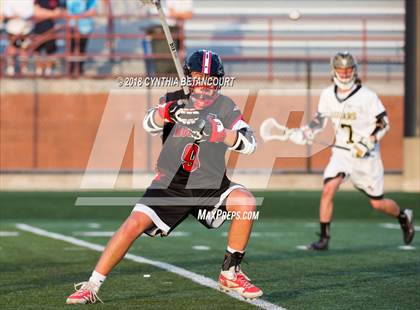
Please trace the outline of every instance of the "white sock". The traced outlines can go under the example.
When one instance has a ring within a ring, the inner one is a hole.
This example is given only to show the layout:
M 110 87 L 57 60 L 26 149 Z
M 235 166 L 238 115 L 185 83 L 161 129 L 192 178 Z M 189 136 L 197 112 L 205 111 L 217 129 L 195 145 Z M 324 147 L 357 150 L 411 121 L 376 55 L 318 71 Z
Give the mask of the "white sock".
M 92 273 L 91 277 L 89 278 L 89 282 L 91 282 L 95 285 L 96 289 L 96 292 L 99 291 L 100 288 L 104 281 L 105 281 L 106 278 L 107 277 L 99 273 L 94 270 Z
M 232 248 L 231 248 L 228 246 L 227 245 L 227 250 L 228 252 L 233 254 L 233 253 L 237 252 L 241 253 L 241 254 L 245 252 L 245 250 L 241 250 L 240 252 L 240 250 L 236 250 Z

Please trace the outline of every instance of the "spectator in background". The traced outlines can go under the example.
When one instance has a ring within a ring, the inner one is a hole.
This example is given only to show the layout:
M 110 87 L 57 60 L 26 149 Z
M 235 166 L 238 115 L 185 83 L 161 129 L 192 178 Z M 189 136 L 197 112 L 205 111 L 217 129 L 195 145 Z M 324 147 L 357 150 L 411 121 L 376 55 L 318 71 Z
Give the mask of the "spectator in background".
M 191 19 L 193 14 L 193 0 L 165 0 L 166 8 L 166 13 L 169 17 L 168 23 L 173 27 L 173 32 L 179 37 L 176 41 L 178 50 L 184 50 L 184 43 L 183 39 L 184 31 L 184 24 L 187 19 Z
M 71 44 L 70 48 L 72 55 L 82 56 L 85 54 L 87 47 L 89 34 L 93 31 L 94 24 L 92 17 L 96 14 L 97 6 L 97 0 L 66 0 L 67 13 L 71 16 L 75 16 L 79 17 L 70 20 L 71 34 Z M 70 61 L 70 74 L 84 74 L 84 61 Z
M 30 44 L 29 34 L 32 32 L 33 26 L 31 19 L 34 14 L 34 0 L 22 0 L 18 1 L 14 0 L 2 0 L 2 10 L 0 19 L 5 21 L 5 27 L 8 37 L 9 43 L 5 50 L 6 54 L 6 73 L 11 76 L 15 75 L 16 59 L 19 59 L 20 69 L 21 74 L 27 74 L 28 70 L 28 48 Z
M 56 44 L 56 40 L 55 38 L 48 40 L 43 39 L 44 36 L 54 31 L 55 19 L 61 16 L 64 12 L 62 8 L 64 8 L 64 3 L 59 0 L 35 0 L 35 14 L 37 22 L 34 28 L 34 34 L 41 35 L 45 35 L 39 38 L 40 40 L 38 44 L 36 40 L 34 40 L 36 54 L 40 57 L 44 50 L 46 55 L 51 55 L 55 53 L 57 49 Z M 54 61 L 48 58 L 44 60 L 42 59 L 36 61 L 36 75 L 40 75 L 51 76 L 53 68 Z
M 173 18 L 172 23 L 175 24 L 180 21 L 193 18 L 192 17 L 193 4 L 193 0 L 166 0 L 165 3 L 165 7 L 170 18 Z
M 167 18 L 167 22 L 175 42 L 178 50 L 183 48 L 184 44 L 179 36 L 183 31 L 184 20 L 192 18 L 193 0 L 167 0 L 162 2 L 162 7 Z M 162 28 L 160 22 L 154 22 L 146 31 L 147 36 L 143 43 L 144 53 L 147 54 L 165 54 L 171 57 L 168 45 Z M 176 74 L 176 70 L 171 58 L 167 60 L 165 59 L 162 60 L 146 61 L 146 67 L 148 75 L 161 74 Z M 152 13 L 156 13 L 155 9 Z

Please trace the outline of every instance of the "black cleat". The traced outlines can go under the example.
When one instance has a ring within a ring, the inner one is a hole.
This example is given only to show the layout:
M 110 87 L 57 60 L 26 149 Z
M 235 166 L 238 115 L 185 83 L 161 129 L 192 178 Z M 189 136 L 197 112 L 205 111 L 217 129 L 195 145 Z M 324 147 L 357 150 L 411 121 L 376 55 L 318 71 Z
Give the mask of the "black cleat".
M 320 239 L 317 241 L 307 246 L 307 249 L 310 250 L 319 251 L 328 250 L 328 245 L 330 237 L 325 237 L 320 235 Z
M 403 232 L 403 237 L 404 243 L 408 245 L 409 244 L 411 243 L 414 237 L 415 233 L 415 231 L 413 223 L 413 211 L 410 209 L 405 209 L 402 213 L 406 216 L 400 216 L 399 218 L 399 222 L 401 226 L 401 228 Z

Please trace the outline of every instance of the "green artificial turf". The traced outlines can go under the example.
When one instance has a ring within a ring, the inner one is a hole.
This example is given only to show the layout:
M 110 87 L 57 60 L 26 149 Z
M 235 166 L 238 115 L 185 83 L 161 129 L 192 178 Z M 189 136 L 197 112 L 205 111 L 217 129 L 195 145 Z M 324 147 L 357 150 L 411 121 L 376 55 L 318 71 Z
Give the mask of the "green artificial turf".
M 397 224 L 396 220 L 371 210 L 365 197 L 357 192 L 340 192 L 335 202 L 334 220 L 332 224 L 330 250 L 326 252 L 311 252 L 298 250 L 295 246 L 308 244 L 316 239 L 319 192 L 254 192 L 255 196 L 264 198 L 259 219 L 255 222 L 253 232 L 242 267 L 255 284 L 264 290 L 264 300 L 288 309 L 420 309 L 420 235 L 413 242 L 414 250 L 401 250 L 402 238 L 400 229 L 385 228 L 382 224 Z M 0 237 L 0 309 L 68 309 L 72 307 L 65 305 L 65 298 L 73 291 L 72 284 L 87 280 L 100 254 L 82 247 L 21 231 L 16 228 L 16 223 L 23 223 L 104 246 L 110 237 L 86 237 L 83 233 L 95 231 L 115 231 L 133 207 L 74 207 L 75 198 L 82 196 L 140 196 L 140 193 L 32 193 L 2 192 L 0 196 L 0 231 L 19 232 L 18 236 Z M 250 309 L 254 306 L 232 298 L 218 291 L 196 284 L 190 280 L 152 266 L 125 260 L 110 274 L 99 295 L 106 303 L 92 307 L 119 309 Z M 130 253 L 151 259 L 169 263 L 216 280 L 220 269 L 226 245 L 227 223 L 217 230 L 208 230 L 191 218 L 175 229 L 176 235 L 165 238 L 140 237 L 130 249 Z M 396 199 L 402 207 L 410 207 L 420 216 L 419 194 L 390 193 L 388 197 Z M 197 245 L 208 247 L 208 250 L 195 250 Z

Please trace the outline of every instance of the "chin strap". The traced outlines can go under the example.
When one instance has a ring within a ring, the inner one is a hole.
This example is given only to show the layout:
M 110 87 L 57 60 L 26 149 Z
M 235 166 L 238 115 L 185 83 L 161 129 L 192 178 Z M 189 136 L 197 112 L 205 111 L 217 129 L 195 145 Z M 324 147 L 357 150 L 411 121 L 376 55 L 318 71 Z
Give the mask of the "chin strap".
M 333 80 L 336 86 L 343 90 L 350 90 L 355 84 L 356 79 L 353 77 L 350 81 L 345 83 L 341 81 L 336 77 L 333 77 Z

